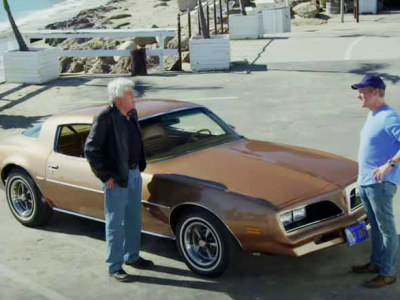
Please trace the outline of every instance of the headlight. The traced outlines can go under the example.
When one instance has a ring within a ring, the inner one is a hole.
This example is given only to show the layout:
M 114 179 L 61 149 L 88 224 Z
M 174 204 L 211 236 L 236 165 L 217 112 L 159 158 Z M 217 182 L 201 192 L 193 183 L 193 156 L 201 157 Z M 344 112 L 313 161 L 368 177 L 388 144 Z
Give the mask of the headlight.
M 302 208 L 300 208 L 289 211 L 282 214 L 281 214 L 280 218 L 283 225 L 286 226 L 295 222 L 297 222 L 305 218 L 306 218 L 306 208 L 304 207 Z

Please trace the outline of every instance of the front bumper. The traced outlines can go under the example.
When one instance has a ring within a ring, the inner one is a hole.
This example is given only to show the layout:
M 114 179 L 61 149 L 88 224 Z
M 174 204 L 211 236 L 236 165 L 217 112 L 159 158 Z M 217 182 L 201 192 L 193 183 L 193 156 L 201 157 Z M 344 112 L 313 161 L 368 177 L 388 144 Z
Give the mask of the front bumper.
M 347 214 L 313 226 L 305 228 L 293 233 L 288 234 L 285 236 L 276 236 L 272 241 L 265 237 L 260 236 L 257 242 L 253 244 L 244 251 L 249 252 L 294 256 L 301 256 L 337 245 L 345 243 L 344 229 L 354 224 L 367 219 L 364 209 L 361 207 L 355 211 L 350 215 Z

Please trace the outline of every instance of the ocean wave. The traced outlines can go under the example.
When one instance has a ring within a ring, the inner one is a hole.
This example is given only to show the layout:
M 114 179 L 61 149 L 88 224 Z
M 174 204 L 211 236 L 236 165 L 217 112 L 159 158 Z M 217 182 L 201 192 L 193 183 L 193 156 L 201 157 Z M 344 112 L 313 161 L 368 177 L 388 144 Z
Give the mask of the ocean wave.
M 52 22 L 58 21 L 62 21 L 70 18 L 76 15 L 79 11 L 90 8 L 99 6 L 109 1 L 107 0 L 65 0 L 65 1 L 57 3 L 50 7 L 45 9 L 34 11 L 26 16 L 18 19 L 15 21 L 20 29 L 39 29 Z M 0 22 L 0 33 L 7 32 L 11 30 L 9 22 Z

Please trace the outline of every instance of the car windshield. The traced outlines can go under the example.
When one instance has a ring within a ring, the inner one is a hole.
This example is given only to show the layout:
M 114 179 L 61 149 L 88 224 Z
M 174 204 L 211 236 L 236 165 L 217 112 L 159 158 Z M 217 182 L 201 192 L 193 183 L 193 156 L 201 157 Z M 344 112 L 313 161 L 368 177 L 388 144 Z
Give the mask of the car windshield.
M 147 161 L 152 161 L 171 158 L 195 151 L 211 147 L 233 141 L 241 138 L 224 122 L 211 112 L 204 108 L 196 108 L 172 113 L 147 119 L 140 122 Z
M 40 133 L 43 123 L 40 123 L 22 132 L 22 135 L 27 136 L 25 137 L 33 138 L 37 139 L 39 137 Z

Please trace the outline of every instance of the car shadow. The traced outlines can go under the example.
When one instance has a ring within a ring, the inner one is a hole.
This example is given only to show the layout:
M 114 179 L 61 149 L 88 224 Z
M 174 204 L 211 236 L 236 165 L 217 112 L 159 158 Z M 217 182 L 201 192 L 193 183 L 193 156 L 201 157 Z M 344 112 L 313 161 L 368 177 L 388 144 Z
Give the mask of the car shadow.
M 149 271 L 140 272 L 139 275 L 133 275 L 133 282 L 150 284 L 156 286 L 168 286 L 176 288 L 188 288 L 197 290 L 214 292 L 226 295 L 231 299 L 293 299 L 379 299 L 383 297 L 391 299 L 400 292 L 400 288 L 396 285 L 377 290 L 370 291 L 362 286 L 365 281 L 370 279 L 375 275 L 355 275 L 350 273 L 351 265 L 364 263 L 368 261 L 370 252 L 370 242 L 365 242 L 352 247 L 341 245 L 306 255 L 302 257 L 270 256 L 265 255 L 255 256 L 249 253 L 239 253 L 233 260 L 232 266 L 223 276 L 216 278 L 210 278 L 202 277 L 192 272 L 183 264 L 173 240 L 163 239 L 148 235 L 143 233 L 141 251 L 176 262 L 176 266 L 166 265 L 155 260 L 155 266 Z M 94 221 L 55 212 L 52 222 L 42 230 L 51 232 L 85 236 L 103 241 L 105 240 L 104 223 Z M 400 274 L 400 266 L 397 270 Z

